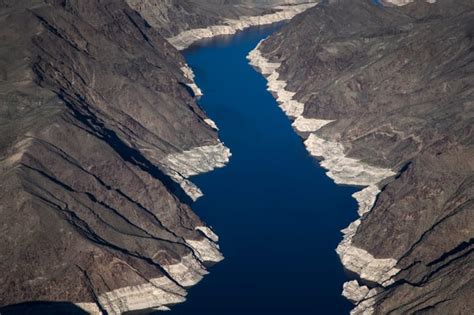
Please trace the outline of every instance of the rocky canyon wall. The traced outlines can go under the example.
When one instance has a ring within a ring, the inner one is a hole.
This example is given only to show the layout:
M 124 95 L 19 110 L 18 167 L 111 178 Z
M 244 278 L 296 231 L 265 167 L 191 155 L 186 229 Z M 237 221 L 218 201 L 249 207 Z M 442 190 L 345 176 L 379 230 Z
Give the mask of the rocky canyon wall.
M 358 279 L 345 284 L 343 294 L 357 305 L 351 314 L 469 314 L 474 308 L 471 297 L 474 292 L 472 242 L 474 234 L 473 182 L 474 178 L 473 148 L 474 78 L 472 73 L 473 61 L 473 30 L 474 5 L 472 1 L 441 0 L 434 3 L 419 1 L 398 7 L 384 7 L 369 1 L 340 1 L 327 2 L 305 12 L 262 43 L 249 55 L 250 63 L 267 77 L 269 90 L 275 95 L 281 108 L 294 120 L 293 126 L 304 140 L 309 152 L 322 161 L 321 165 L 328 170 L 328 175 L 338 183 L 366 187 L 354 195 L 358 202 L 360 218 L 343 231 L 344 237 L 337 251 L 345 267 L 357 275 Z

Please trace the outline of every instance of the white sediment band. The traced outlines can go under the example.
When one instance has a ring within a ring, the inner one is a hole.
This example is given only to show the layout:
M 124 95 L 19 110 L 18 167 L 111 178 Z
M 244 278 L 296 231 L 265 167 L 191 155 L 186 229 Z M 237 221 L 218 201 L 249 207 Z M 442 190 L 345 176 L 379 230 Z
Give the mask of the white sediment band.
M 101 309 L 94 303 L 76 303 L 76 305 L 90 314 L 102 314 L 101 308 L 109 314 L 120 314 L 130 311 L 149 309 L 160 310 L 169 310 L 168 306 L 186 301 L 186 292 L 185 287 L 189 287 L 194 285 L 201 281 L 204 275 L 209 274 L 201 262 L 217 262 L 223 259 L 216 244 L 207 238 L 198 241 L 194 240 L 186 240 L 186 243 L 195 251 L 195 255 L 189 254 L 181 258 L 179 262 L 168 265 L 163 265 L 162 267 L 174 281 L 170 280 L 167 276 L 151 279 L 146 283 L 138 285 L 124 287 L 104 293 L 99 295 L 98 299 Z M 209 228 L 203 227 L 197 227 L 196 229 L 204 230 L 215 239 L 217 238 Z
M 224 167 L 228 162 L 231 155 L 230 150 L 221 143 L 216 145 L 196 147 L 186 151 L 171 154 L 167 156 L 162 160 L 166 173 L 174 179 L 193 200 L 196 200 L 203 195 L 198 187 L 188 180 L 189 177 L 211 171 L 217 168 Z
M 357 305 L 350 313 L 352 315 L 368 315 L 373 314 L 374 310 L 373 306 L 377 300 L 376 295 L 381 292 L 381 289 L 376 288 L 370 289 L 366 286 L 362 286 L 355 280 L 347 282 L 343 285 L 343 291 L 342 295 Z
M 204 122 L 210 126 L 212 128 L 217 131 L 219 130 L 219 129 L 214 121 L 209 118 L 204 119 Z
M 347 282 L 343 284 L 343 290 L 342 295 L 348 299 L 349 300 L 355 303 L 358 303 L 364 299 L 365 299 L 368 294 L 370 290 L 367 286 L 360 286 L 357 280 L 353 280 Z
M 231 155 L 230 150 L 220 143 L 218 145 L 197 147 L 187 151 L 168 155 L 162 162 L 165 167 L 166 173 L 174 179 L 194 202 L 203 195 L 202 191 L 193 183 L 187 179 L 191 176 L 211 171 L 216 168 L 223 167 L 228 162 Z M 187 84 L 197 98 L 203 95 L 202 91 L 196 84 L 194 80 L 195 76 L 191 68 L 186 64 L 180 68 L 185 77 L 192 82 Z M 207 118 L 203 121 L 213 129 L 218 130 L 217 126 L 213 120 Z
M 126 287 L 121 288 L 99 295 L 98 300 L 102 308 L 109 314 L 121 314 L 125 312 L 146 309 L 158 309 L 164 306 L 172 304 L 180 303 L 185 301 L 186 291 L 181 287 L 177 285 L 167 277 L 164 276 L 159 278 L 151 279 L 144 284 Z
M 208 274 L 208 272 L 201 263 L 191 254 L 182 257 L 180 262 L 174 264 L 168 265 L 163 265 L 162 268 L 180 285 L 184 287 L 190 287 L 196 284 L 201 281 L 204 275 Z
M 76 303 L 76 305 L 90 314 L 102 314 L 103 309 L 109 314 L 121 314 L 125 312 L 148 309 L 161 310 L 169 310 L 168 306 L 186 301 L 186 290 L 183 288 L 192 286 L 196 284 L 208 273 L 201 262 L 217 262 L 223 259 L 216 244 L 207 238 L 199 241 L 185 240 L 188 244 L 196 253 L 196 258 L 192 253 L 182 257 L 180 261 L 176 263 L 162 266 L 163 268 L 174 281 L 170 280 L 167 276 L 151 279 L 147 282 L 143 284 L 119 288 L 99 295 L 98 300 L 100 307 L 95 303 Z M 205 230 L 205 227 L 198 227 L 201 228 Z
M 150 279 L 147 283 L 119 288 L 99 295 L 98 300 L 100 306 L 95 303 L 76 303 L 75 305 L 90 314 L 96 315 L 103 314 L 101 308 L 109 314 L 121 314 L 125 312 L 149 309 L 165 311 L 170 309 L 166 306 L 184 302 L 187 293 L 184 287 L 189 287 L 198 283 L 208 272 L 202 264 L 204 262 L 220 262 L 223 258 L 216 243 L 219 238 L 209 227 L 199 226 L 194 228 L 203 233 L 206 238 L 199 240 L 185 240 L 189 247 L 193 249 L 194 253 L 183 257 L 179 263 L 161 266 L 174 281 L 166 276 Z M 202 191 L 187 178 L 198 174 L 211 171 L 216 168 L 223 167 L 228 162 L 231 155 L 230 150 L 221 143 L 216 145 L 198 147 L 179 153 L 170 154 L 162 160 L 166 173 L 179 183 L 185 192 L 194 200 L 202 196 Z M 243 17 L 238 20 L 226 20 L 224 25 L 219 25 L 197 30 L 190 30 L 168 40 L 176 47 L 181 50 L 198 40 L 219 35 L 233 34 L 239 30 L 255 25 L 264 25 L 288 19 L 316 4 L 299 5 L 279 7 L 280 11 L 276 13 L 263 16 Z M 194 81 L 194 73 L 188 65 L 184 65 L 181 70 L 186 78 L 191 82 L 187 84 L 197 98 L 204 94 Z M 211 119 L 204 119 L 205 123 L 217 131 L 219 129 Z
M 331 120 L 325 120 L 306 118 L 302 116 L 298 116 L 295 120 L 292 125 L 295 129 L 301 132 L 314 132 L 320 129 L 331 122 L 334 122 Z
M 130 311 L 135 311 L 147 309 L 164 310 L 170 310 L 166 305 L 170 305 L 186 301 L 186 293 L 185 289 L 177 285 L 167 277 L 163 276 L 158 278 L 151 279 L 146 283 L 138 285 L 124 287 L 107 292 L 99 295 L 98 298 L 99 305 L 95 303 L 76 303 L 75 305 L 91 315 L 102 315 L 104 309 L 110 315 L 118 315 Z
M 166 165 L 186 178 L 203 173 L 211 171 L 216 168 L 223 167 L 228 162 L 231 155 L 230 150 L 221 143 L 216 145 L 196 147 L 189 150 L 168 155 L 164 160 Z
M 273 94 L 281 109 L 290 117 L 295 119 L 295 122 L 303 114 L 304 108 L 304 104 L 293 99 L 293 98 L 296 93 L 286 90 L 287 83 L 283 80 L 279 80 L 279 74 L 277 70 L 281 64 L 279 63 L 271 63 L 260 52 L 259 47 L 262 42 L 262 40 L 257 47 L 257 48 L 250 52 L 247 58 L 252 66 L 258 69 L 266 78 L 268 82 L 267 84 L 268 90 Z M 315 129 L 316 127 L 325 125 L 327 121 L 311 119 L 305 119 L 303 123 L 299 121 L 296 126 L 304 126 L 304 130 Z M 312 122 L 316 126 L 310 126 Z
M 321 166 L 328 170 L 327 175 L 338 184 L 344 184 L 358 186 L 367 186 L 374 185 L 386 178 L 387 178 L 396 174 L 392 170 L 371 166 L 356 159 L 345 157 L 343 145 L 336 142 L 326 140 L 319 137 L 314 133 L 312 133 L 305 142 L 306 147 L 310 154 L 316 157 L 321 157 L 325 159 L 321 162 Z M 366 196 L 366 194 L 362 194 L 359 198 Z
M 208 262 L 215 263 L 223 260 L 224 258 L 219 250 L 219 246 L 211 240 L 207 238 L 198 241 L 194 240 L 186 240 L 186 243 L 191 247 L 192 247 L 200 261 L 204 262 Z
M 338 246 L 336 250 L 343 264 L 347 269 L 356 273 L 363 279 L 378 283 L 384 286 L 393 283 L 392 277 L 397 274 L 400 270 L 396 268 L 397 260 L 390 258 L 381 259 L 375 257 L 365 250 L 352 245 L 352 239 L 355 235 L 361 223 L 360 218 L 350 224 L 346 229 L 342 230 L 344 234 L 344 238 Z
M 195 78 L 195 76 L 193 71 L 187 64 L 180 68 L 186 78 L 192 82 L 187 84 L 187 85 L 193 92 L 196 97 L 200 97 L 203 96 L 202 90 L 198 87 L 194 80 Z
M 193 240 L 189 239 L 185 240 L 189 247 L 193 249 L 194 253 L 199 260 L 204 263 L 216 263 L 221 261 L 225 258 L 222 255 L 219 250 L 219 245 L 217 244 L 219 237 L 208 227 L 203 226 L 199 226 L 194 229 L 203 233 L 205 237 L 200 240 Z
M 258 16 L 243 16 L 238 19 L 227 19 L 222 22 L 222 25 L 209 26 L 205 28 L 187 30 L 173 37 L 166 39 L 179 50 L 184 50 L 197 41 L 208 38 L 220 35 L 231 35 L 239 31 L 252 26 L 266 25 L 290 19 L 296 15 L 316 5 L 316 3 L 307 3 L 305 4 L 289 5 L 275 7 L 278 11 L 274 13 Z
M 416 0 L 382 0 L 382 3 L 387 4 L 389 4 L 397 6 L 403 6 L 414 2 Z M 431 4 L 435 3 L 437 1 L 435 0 L 424 0 L 427 2 Z
M 213 232 L 209 227 L 203 226 L 199 226 L 194 229 L 200 231 L 208 238 L 214 242 L 218 243 L 219 239 L 218 235 Z
M 87 313 L 91 315 L 100 315 L 104 314 L 102 312 L 96 303 L 88 302 L 90 303 L 84 302 L 82 303 L 75 303 L 75 305 Z
M 261 42 L 248 56 L 251 65 L 253 66 L 267 78 L 269 91 L 274 95 L 280 107 L 290 118 L 294 119 L 293 127 L 300 132 L 310 133 L 305 142 L 305 146 L 311 155 L 322 159 L 321 166 L 328 170 L 327 175 L 339 184 L 343 184 L 368 187 L 352 195 L 358 201 L 359 207 L 358 212 L 361 216 L 369 212 L 373 206 L 379 191 L 378 183 L 386 178 L 395 175 L 393 171 L 369 165 L 356 159 L 347 157 L 343 146 L 339 143 L 321 138 L 315 132 L 331 122 L 330 120 L 310 119 L 303 117 L 304 105 L 293 98 L 296 93 L 286 90 L 287 83 L 279 78 L 278 70 L 281 64 L 271 62 L 262 55 L 259 49 Z M 376 258 L 365 250 L 354 246 L 351 241 L 361 222 L 359 218 L 343 231 L 345 237 L 336 250 L 342 262 L 347 269 L 359 274 L 361 278 L 387 286 L 391 282 L 392 277 L 400 271 L 396 267 L 397 261 L 391 258 L 383 259 Z M 370 314 L 373 310 L 374 299 L 363 300 L 354 311 L 358 314 Z M 351 294 L 355 296 L 354 282 L 345 285 L 346 294 L 352 290 Z M 360 313 L 365 305 L 365 313 Z M 361 295 L 360 289 L 356 294 Z

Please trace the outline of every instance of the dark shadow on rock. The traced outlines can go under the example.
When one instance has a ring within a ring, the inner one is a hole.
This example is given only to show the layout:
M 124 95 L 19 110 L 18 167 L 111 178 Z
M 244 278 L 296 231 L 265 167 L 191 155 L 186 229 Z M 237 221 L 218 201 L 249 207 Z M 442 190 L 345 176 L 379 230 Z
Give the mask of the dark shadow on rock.
M 146 172 L 159 181 L 183 203 L 190 205 L 192 204 L 192 200 L 185 192 L 178 183 L 174 181 L 157 166 L 151 162 L 138 150 L 129 146 L 118 136 L 116 132 L 108 128 L 89 110 L 87 106 L 81 106 L 80 109 L 76 106 L 74 101 L 85 103 L 86 101 L 79 96 L 75 95 L 80 99 L 78 100 L 73 98 L 63 91 L 60 91 L 58 94 L 65 104 L 71 111 L 75 118 L 88 128 L 86 131 L 106 142 L 116 153 L 120 155 L 122 159 L 138 167 L 143 171 Z

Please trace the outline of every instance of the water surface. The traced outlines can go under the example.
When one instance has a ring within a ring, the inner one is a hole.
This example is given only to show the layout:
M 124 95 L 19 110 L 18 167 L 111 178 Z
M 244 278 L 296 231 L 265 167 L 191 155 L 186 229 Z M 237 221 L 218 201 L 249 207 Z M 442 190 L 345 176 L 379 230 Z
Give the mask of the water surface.
M 210 269 L 211 273 L 198 285 L 190 289 L 187 302 L 174 307 L 171 314 L 206 314 L 347 314 L 352 306 L 341 296 L 342 284 L 347 278 L 334 250 L 341 239 L 340 230 L 356 218 L 356 202 L 350 197 L 355 188 L 336 186 L 324 173 L 315 160 L 308 155 L 301 140 L 291 128 L 291 123 L 277 105 L 271 94 L 266 91 L 266 80 L 247 64 L 246 55 L 264 38 L 275 31 L 275 27 L 254 28 L 232 36 L 202 43 L 186 51 L 185 57 L 196 75 L 196 81 L 204 93 L 199 103 L 220 128 L 220 137 L 233 153 L 228 167 L 192 178 L 205 194 L 193 207 L 196 213 L 220 235 L 220 244 L 225 260 Z

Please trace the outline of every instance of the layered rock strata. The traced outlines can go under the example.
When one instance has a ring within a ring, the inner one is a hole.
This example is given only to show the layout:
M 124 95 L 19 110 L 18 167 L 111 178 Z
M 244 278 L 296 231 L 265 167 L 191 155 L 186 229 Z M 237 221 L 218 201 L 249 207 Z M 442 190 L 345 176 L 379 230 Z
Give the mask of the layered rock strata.
M 372 166 L 345 155 L 343 146 L 338 142 L 326 140 L 318 136 L 315 132 L 333 121 L 317 119 L 308 119 L 303 117 L 304 104 L 294 99 L 295 93 L 286 89 L 287 84 L 284 80 L 280 80 L 279 69 L 281 64 L 271 62 L 262 55 L 259 49 L 260 43 L 248 56 L 250 64 L 263 74 L 268 79 L 268 89 L 275 97 L 281 109 L 294 121 L 293 126 L 297 131 L 309 133 L 305 142 L 305 146 L 311 155 L 322 159 L 321 166 L 328 170 L 327 175 L 339 184 L 362 186 L 368 186 L 352 196 L 358 201 L 359 207 L 358 211 L 361 216 L 370 211 L 380 191 L 378 184 L 385 179 L 395 175 L 393 171 Z M 394 268 L 397 260 L 391 259 L 376 259 L 369 253 L 363 249 L 353 246 L 352 239 L 360 224 L 360 218 L 343 231 L 344 239 L 336 249 L 345 267 L 359 275 L 366 280 L 381 283 L 387 281 L 400 270 Z
M 168 155 L 162 162 L 165 167 L 165 172 L 173 178 L 176 182 L 180 183 L 182 189 L 194 200 L 196 200 L 203 195 L 199 188 L 191 182 L 188 178 L 199 174 L 211 171 L 216 168 L 223 167 L 227 164 L 231 155 L 230 150 L 221 143 L 217 144 L 218 145 L 196 147 L 190 150 Z M 218 128 L 213 121 L 209 119 L 205 122 L 214 129 Z
M 191 211 L 186 193 L 195 196 L 187 187 L 197 188 L 184 178 L 225 165 L 230 152 L 217 138 L 215 127 L 194 100 L 200 93 L 181 55 L 153 28 L 123 1 L 59 1 L 25 0 L 0 2 L 0 34 L 2 45 L 0 52 L 0 194 L 0 310 L 2 314 L 31 312 L 30 308 L 47 309 L 47 314 L 55 314 L 54 306 L 82 309 L 90 313 L 118 314 L 140 309 L 162 309 L 185 300 L 187 287 L 196 284 L 207 272 L 205 266 L 223 259 L 216 242 L 219 238 Z M 22 304 L 44 301 L 49 303 Z
M 305 1 L 241 1 L 239 5 L 219 0 L 206 2 L 194 1 L 66 1 L 26 0 L 21 1 L 4 1 L 1 5 L 3 30 L 0 97 L 3 123 L 0 143 L 2 187 L 0 197 L 4 226 L 0 233 L 2 270 L 0 304 L 2 312 L 44 311 L 48 313 L 76 311 L 68 304 L 92 314 L 117 314 L 138 310 L 168 310 L 168 306 L 185 301 L 187 287 L 198 283 L 206 273 L 205 264 L 221 261 L 217 235 L 194 215 L 187 203 L 189 197 L 194 200 L 202 194 L 188 177 L 225 165 L 231 153 L 217 138 L 215 125 L 194 102 L 203 93 L 194 82 L 194 74 L 177 51 L 164 38 L 192 29 L 223 24 L 236 29 L 288 19 L 308 6 L 274 8 L 276 4 L 297 4 Z M 49 301 L 48 303 L 22 304 L 30 301 Z
M 282 10 L 277 6 L 287 6 L 312 3 L 317 2 L 316 0 L 209 0 L 205 1 L 199 0 L 126 0 L 132 8 L 138 11 L 147 21 L 151 25 L 167 38 L 171 38 L 179 34 L 190 30 L 201 29 L 205 29 L 211 26 L 225 25 L 227 20 L 233 21 L 238 20 L 243 17 L 245 19 L 272 14 Z
M 191 29 L 183 32 L 173 37 L 168 38 L 168 41 L 179 50 L 187 48 L 192 44 L 200 40 L 214 37 L 220 35 L 231 35 L 237 32 L 252 26 L 258 26 L 271 24 L 282 21 L 288 20 L 300 13 L 315 5 L 313 2 L 308 4 L 304 4 L 283 6 L 276 7 L 276 12 L 263 15 L 253 16 L 242 16 L 237 19 L 225 19 L 221 24 L 209 26 L 205 28 Z
M 353 196 L 358 200 L 361 218 L 344 230 L 344 239 L 336 249 L 345 267 L 359 275 L 359 283 L 348 282 L 343 293 L 357 304 L 352 314 L 404 314 L 409 313 L 470 314 L 474 308 L 469 297 L 474 292 L 472 242 L 474 236 L 472 190 L 474 176 L 472 132 L 474 79 L 472 75 L 472 23 L 474 4 L 470 1 L 441 0 L 434 3 L 419 1 L 400 7 L 382 7 L 370 1 L 328 1 L 300 15 L 260 45 L 249 57 L 251 63 L 267 77 L 269 89 L 277 98 L 281 108 L 294 120 L 293 127 L 304 139 L 310 153 L 323 160 L 321 165 L 329 170 L 328 175 L 337 182 L 367 187 Z

